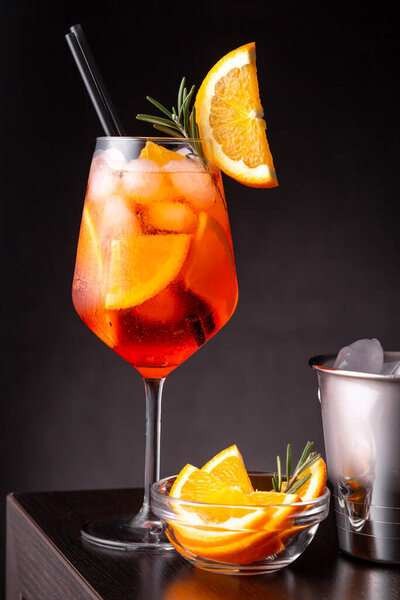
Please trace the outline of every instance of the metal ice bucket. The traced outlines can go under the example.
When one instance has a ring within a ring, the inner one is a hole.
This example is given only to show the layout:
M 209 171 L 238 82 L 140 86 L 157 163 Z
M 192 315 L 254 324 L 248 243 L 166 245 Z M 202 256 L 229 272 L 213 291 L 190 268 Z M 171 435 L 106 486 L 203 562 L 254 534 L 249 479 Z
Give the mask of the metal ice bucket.
M 319 388 L 318 393 L 321 404 L 325 446 L 329 479 L 332 485 L 339 546 L 343 551 L 359 558 L 386 563 L 400 563 L 400 375 L 379 375 L 332 369 L 335 357 L 331 355 L 320 355 L 310 359 L 309 364 L 317 371 Z M 385 362 L 400 360 L 400 352 L 386 352 Z

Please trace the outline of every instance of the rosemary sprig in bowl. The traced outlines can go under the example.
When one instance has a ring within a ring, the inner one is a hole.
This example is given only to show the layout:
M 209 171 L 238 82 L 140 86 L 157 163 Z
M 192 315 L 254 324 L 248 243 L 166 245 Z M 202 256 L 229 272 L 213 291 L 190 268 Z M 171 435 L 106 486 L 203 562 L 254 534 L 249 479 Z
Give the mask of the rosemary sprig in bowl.
M 291 444 L 287 444 L 286 461 L 286 485 L 282 490 L 282 465 L 280 456 L 277 456 L 277 473 L 274 473 L 272 480 L 273 489 L 277 492 L 290 493 L 294 493 L 300 489 L 308 480 L 311 476 L 311 473 L 305 475 L 299 479 L 299 476 L 307 470 L 321 458 L 320 453 L 310 451 L 314 443 L 308 441 L 296 466 L 292 474 L 292 457 Z
M 151 123 L 155 129 L 173 137 L 181 138 L 183 137 L 189 139 L 188 143 L 194 155 L 199 158 L 204 162 L 206 161 L 201 143 L 197 139 L 199 136 L 199 130 L 196 121 L 195 107 L 191 106 L 195 88 L 193 84 L 189 91 L 186 87 L 186 79 L 184 76 L 180 83 L 177 100 L 177 109 L 173 106 L 171 110 L 168 109 L 161 103 L 149 96 L 145 98 L 162 112 L 167 117 L 156 116 L 145 114 L 139 114 L 135 117 L 139 120 Z

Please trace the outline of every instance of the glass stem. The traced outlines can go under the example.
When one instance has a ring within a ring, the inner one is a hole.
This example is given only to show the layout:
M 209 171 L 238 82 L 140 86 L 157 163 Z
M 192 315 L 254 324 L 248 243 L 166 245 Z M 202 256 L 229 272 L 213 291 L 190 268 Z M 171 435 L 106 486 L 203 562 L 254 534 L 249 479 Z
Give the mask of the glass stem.
M 150 378 L 144 378 L 144 382 L 146 399 L 146 432 L 145 455 L 144 490 L 144 498 L 141 516 L 151 520 L 153 519 L 150 503 L 150 489 L 152 484 L 160 478 L 160 446 L 161 424 L 161 408 L 162 392 L 165 378 L 156 379 Z

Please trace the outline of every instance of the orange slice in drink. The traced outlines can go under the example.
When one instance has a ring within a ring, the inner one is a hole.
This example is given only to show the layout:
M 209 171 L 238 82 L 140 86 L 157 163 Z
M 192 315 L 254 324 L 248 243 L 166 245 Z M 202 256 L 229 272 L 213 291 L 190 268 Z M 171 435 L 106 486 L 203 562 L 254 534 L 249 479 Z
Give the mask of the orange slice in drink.
M 161 291 L 175 279 L 182 267 L 189 249 L 191 236 L 187 234 L 173 234 L 163 235 L 139 235 L 112 241 L 110 259 L 107 276 L 106 309 L 111 310 L 123 309 L 135 306 L 153 297 Z
M 97 284 L 101 280 L 103 273 L 103 262 L 99 243 L 94 222 L 91 213 L 85 204 L 83 211 L 78 246 L 77 250 L 75 279 L 90 281 Z
M 227 485 L 232 485 L 237 486 L 246 494 L 251 494 L 254 490 L 246 469 L 242 456 L 236 445 L 232 445 L 215 456 L 202 467 L 202 471 L 210 474 L 224 482 Z
M 182 154 L 170 150 L 162 146 L 151 141 L 148 141 L 145 146 L 141 151 L 140 158 L 145 158 L 151 160 L 161 167 L 172 160 L 186 159 Z
M 229 176 L 246 185 L 254 187 L 273 187 L 278 185 L 272 158 L 266 135 L 266 125 L 263 119 L 263 109 L 260 101 L 256 65 L 255 43 L 249 43 L 232 51 L 222 58 L 209 72 L 202 83 L 197 95 L 195 104 L 197 121 L 201 138 L 205 139 L 204 150 L 207 158 Z
M 184 274 L 185 285 L 194 293 L 213 305 L 217 299 L 225 309 L 224 318 L 228 318 L 233 312 L 237 302 L 237 283 L 233 252 L 226 233 L 218 223 L 205 212 L 201 212 L 199 216 L 199 225 L 193 240 Z
M 104 263 L 95 223 L 87 204 L 85 204 L 82 217 L 80 234 L 79 238 L 73 286 L 73 302 L 77 312 L 92 331 L 105 343 L 112 348 L 116 345 L 118 337 L 118 324 L 116 319 L 111 315 L 106 316 L 102 308 L 103 302 L 103 285 Z

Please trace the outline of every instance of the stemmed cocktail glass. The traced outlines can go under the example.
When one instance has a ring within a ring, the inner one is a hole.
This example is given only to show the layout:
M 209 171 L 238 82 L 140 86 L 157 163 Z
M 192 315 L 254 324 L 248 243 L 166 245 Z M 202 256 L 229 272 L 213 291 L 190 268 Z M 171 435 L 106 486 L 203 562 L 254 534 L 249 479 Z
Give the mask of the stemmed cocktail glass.
M 146 399 L 146 438 L 144 500 L 142 508 L 136 516 L 113 516 L 102 521 L 87 524 L 82 532 L 84 539 L 97 544 L 118 548 L 168 547 L 159 522 L 152 512 L 150 502 L 150 487 L 159 477 L 160 416 L 162 388 L 167 375 L 196 351 L 229 320 L 237 303 L 237 283 L 229 224 L 220 171 L 197 157 L 193 150 L 201 141 L 169 138 L 99 137 L 97 141 L 90 172 L 80 231 L 73 286 L 73 300 L 76 311 L 85 323 L 99 338 L 139 371 L 144 380 Z

